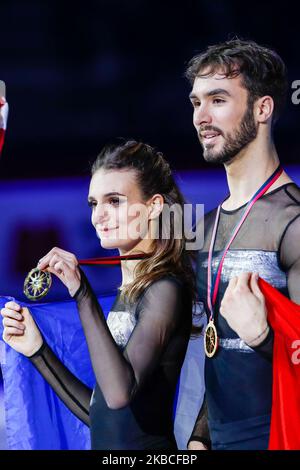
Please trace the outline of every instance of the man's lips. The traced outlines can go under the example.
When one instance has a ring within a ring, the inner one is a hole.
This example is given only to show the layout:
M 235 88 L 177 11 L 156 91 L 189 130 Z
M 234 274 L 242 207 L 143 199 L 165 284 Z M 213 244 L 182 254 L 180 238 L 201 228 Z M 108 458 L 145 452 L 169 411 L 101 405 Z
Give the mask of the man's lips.
M 215 131 L 205 131 L 201 133 L 200 132 L 200 137 L 201 141 L 205 144 L 211 144 L 215 143 L 216 139 L 221 135 L 219 132 Z

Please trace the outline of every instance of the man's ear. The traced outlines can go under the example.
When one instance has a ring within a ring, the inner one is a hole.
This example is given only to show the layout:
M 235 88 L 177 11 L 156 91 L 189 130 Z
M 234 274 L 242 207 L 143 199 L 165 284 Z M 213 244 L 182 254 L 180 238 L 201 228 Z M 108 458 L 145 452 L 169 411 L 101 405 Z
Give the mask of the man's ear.
M 159 194 L 156 194 L 147 202 L 149 214 L 149 220 L 153 220 L 157 218 L 158 218 L 162 211 L 163 210 L 164 200 L 163 196 Z
M 255 102 L 254 109 L 254 113 L 256 118 L 259 123 L 264 123 L 268 121 L 271 118 L 274 111 L 274 101 L 272 97 L 267 95 L 260 98 Z

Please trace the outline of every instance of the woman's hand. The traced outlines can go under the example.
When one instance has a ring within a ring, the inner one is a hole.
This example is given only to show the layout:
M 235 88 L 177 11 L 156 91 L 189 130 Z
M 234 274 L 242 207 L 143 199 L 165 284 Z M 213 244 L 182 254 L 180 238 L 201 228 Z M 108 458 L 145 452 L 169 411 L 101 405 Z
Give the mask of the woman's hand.
M 43 343 L 43 338 L 27 307 L 22 307 L 15 302 L 11 301 L 6 303 L 4 308 L 1 309 L 1 314 L 3 318 L 3 324 L 4 328 L 3 333 L 3 340 L 16 351 L 29 357 L 39 350 Z
M 74 254 L 55 247 L 49 253 L 39 260 L 37 267 L 41 270 L 47 271 L 51 273 L 56 275 L 64 284 L 69 290 L 69 294 L 73 297 L 79 288 L 80 287 L 81 279 L 80 271 L 78 267 L 78 261 Z
M 198 441 L 190 441 L 187 448 L 189 450 L 208 450 L 208 449 L 202 442 Z

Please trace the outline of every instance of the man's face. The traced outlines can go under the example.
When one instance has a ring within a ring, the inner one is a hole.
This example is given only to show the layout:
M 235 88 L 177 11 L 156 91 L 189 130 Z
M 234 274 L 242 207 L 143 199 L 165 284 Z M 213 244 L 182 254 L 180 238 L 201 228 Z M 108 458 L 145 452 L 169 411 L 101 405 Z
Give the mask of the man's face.
M 194 109 L 193 122 L 197 132 L 199 140 L 203 148 L 205 160 L 209 162 L 222 163 L 229 163 L 251 142 L 256 138 L 257 132 L 257 127 L 254 120 L 253 111 L 253 106 L 248 105 L 248 93 L 241 83 L 241 77 L 227 78 L 220 72 L 211 76 L 203 77 L 196 77 L 190 97 Z M 206 70 L 200 73 L 206 74 Z

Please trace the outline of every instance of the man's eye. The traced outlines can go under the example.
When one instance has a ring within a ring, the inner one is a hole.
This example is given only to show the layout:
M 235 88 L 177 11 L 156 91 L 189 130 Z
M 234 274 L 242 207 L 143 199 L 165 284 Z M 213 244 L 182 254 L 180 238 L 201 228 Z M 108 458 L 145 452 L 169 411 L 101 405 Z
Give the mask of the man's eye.
M 198 101 L 193 101 L 192 104 L 193 108 L 196 108 L 200 106 L 200 102 Z
M 225 100 L 218 98 L 214 98 L 213 102 L 217 104 L 220 104 L 225 102 Z

